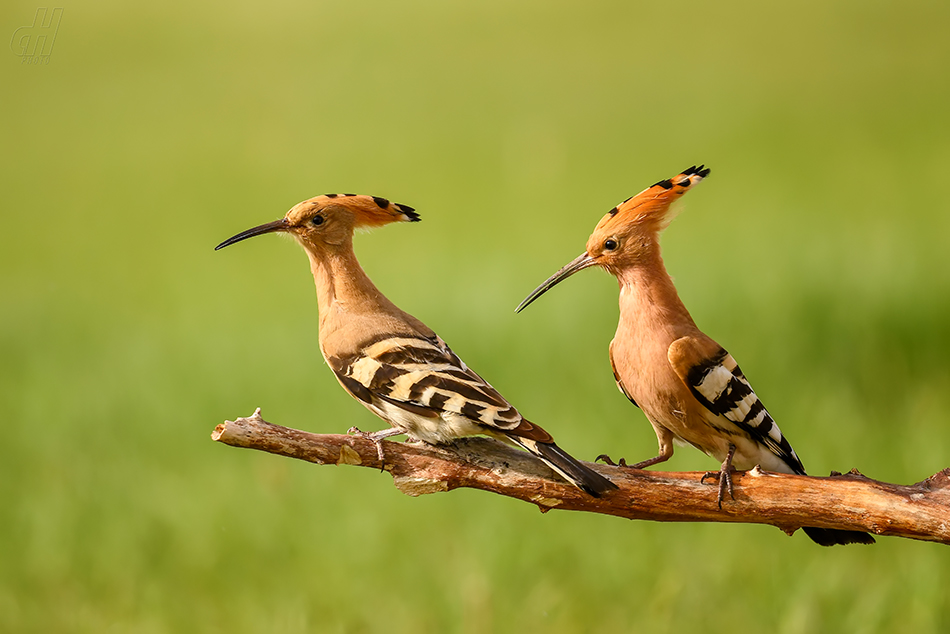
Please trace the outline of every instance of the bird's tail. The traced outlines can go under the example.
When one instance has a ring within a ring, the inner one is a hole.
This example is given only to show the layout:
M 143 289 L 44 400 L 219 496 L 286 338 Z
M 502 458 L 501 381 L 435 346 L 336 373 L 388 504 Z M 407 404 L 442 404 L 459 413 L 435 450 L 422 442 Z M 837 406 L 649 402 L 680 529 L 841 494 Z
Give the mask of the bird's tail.
M 559 447 L 553 442 L 540 442 L 525 437 L 507 433 L 507 438 L 542 460 L 555 471 L 571 483 L 594 497 L 599 497 L 603 494 L 618 487 L 608 479 L 582 464 Z
M 854 544 L 874 544 L 875 540 L 870 534 L 858 531 L 819 528 L 813 527 L 802 527 L 807 536 L 816 543 L 823 546 L 828 546 Z

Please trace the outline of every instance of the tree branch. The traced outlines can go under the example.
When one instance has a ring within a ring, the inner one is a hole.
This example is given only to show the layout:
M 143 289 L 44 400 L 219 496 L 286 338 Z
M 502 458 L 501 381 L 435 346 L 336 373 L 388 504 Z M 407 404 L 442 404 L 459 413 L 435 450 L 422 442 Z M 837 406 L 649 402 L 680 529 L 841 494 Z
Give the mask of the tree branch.
M 259 409 L 251 416 L 217 425 L 211 439 L 233 446 L 255 449 L 319 464 L 347 464 L 385 470 L 393 476 L 395 486 L 410 497 L 465 487 L 483 490 L 533 503 L 544 513 L 553 508 L 599 513 L 631 519 L 756 523 L 773 525 L 790 534 L 802 526 L 852 530 L 950 544 L 950 469 L 946 469 L 917 484 L 905 486 L 875 481 L 855 471 L 826 478 L 768 473 L 757 468 L 734 474 L 735 501 L 727 498 L 720 511 L 717 504 L 716 487 L 701 483 L 702 472 L 661 472 L 590 465 L 620 487 L 598 500 L 566 483 L 535 457 L 486 437 L 463 438 L 448 446 L 434 446 L 421 443 L 385 442 L 384 464 L 380 463 L 374 442 L 358 436 L 335 434 L 314 434 L 264 422 Z

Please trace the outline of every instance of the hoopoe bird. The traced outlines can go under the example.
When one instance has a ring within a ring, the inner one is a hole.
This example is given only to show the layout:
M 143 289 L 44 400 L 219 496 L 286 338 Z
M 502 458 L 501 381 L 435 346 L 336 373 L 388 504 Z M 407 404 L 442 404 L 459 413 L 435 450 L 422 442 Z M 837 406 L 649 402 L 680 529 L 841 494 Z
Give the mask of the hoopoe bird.
M 618 389 L 644 412 L 655 431 L 659 446 L 658 456 L 629 466 L 639 470 L 665 461 L 672 456 L 674 443 L 689 444 L 722 462 L 720 470 L 705 475 L 719 478 L 718 500 L 720 509 L 725 492 L 733 493 L 731 470 L 760 467 L 775 472 L 806 475 L 801 461 L 751 387 L 732 356 L 697 327 L 681 300 L 660 256 L 659 235 L 673 219 L 671 204 L 709 175 L 710 169 L 695 165 L 670 179 L 662 180 L 610 210 L 597 225 L 587 243 L 585 252 L 547 279 L 516 308 L 517 313 L 561 281 L 588 267 L 599 266 L 618 278 L 620 289 L 620 315 L 618 328 L 608 351 Z M 808 537 L 822 545 L 875 542 L 871 536 L 861 532 L 805 527 Z
M 324 358 L 345 390 L 376 415 L 390 424 L 391 428 L 369 434 L 352 427 L 350 431 L 375 441 L 381 463 L 383 459 L 383 439 L 404 433 L 411 439 L 440 445 L 465 436 L 485 434 L 521 447 L 542 460 L 565 479 L 591 495 L 599 496 L 617 486 L 561 449 L 548 432 L 524 418 L 503 396 L 471 369 L 425 324 L 397 307 L 379 291 L 359 265 L 351 244 L 354 230 L 381 226 L 393 222 L 415 222 L 421 219 L 413 208 L 378 197 L 348 194 L 327 194 L 304 201 L 291 208 L 284 218 L 243 231 L 219 244 L 217 250 L 252 237 L 275 232 L 291 234 L 307 253 L 316 288 L 319 316 L 319 345 Z

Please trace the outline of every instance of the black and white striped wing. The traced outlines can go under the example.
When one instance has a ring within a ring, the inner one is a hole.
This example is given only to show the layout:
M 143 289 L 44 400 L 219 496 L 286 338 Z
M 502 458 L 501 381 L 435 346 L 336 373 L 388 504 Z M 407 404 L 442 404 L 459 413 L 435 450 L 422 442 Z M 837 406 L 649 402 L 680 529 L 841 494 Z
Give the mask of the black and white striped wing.
M 708 355 L 709 342 L 702 342 L 690 337 L 682 337 L 670 346 L 669 357 L 675 371 L 700 403 L 713 414 L 721 416 L 734 424 L 751 438 L 781 459 L 793 472 L 804 475 L 805 471 L 799 458 L 746 379 L 733 357 L 724 349 L 720 347 L 712 355 Z
M 405 335 L 392 335 L 371 340 L 359 346 L 359 352 L 343 357 L 328 357 L 327 361 L 345 388 L 355 397 L 372 406 L 376 399 L 403 409 L 418 416 L 429 417 L 461 416 L 477 424 L 504 431 L 516 429 L 523 421 L 519 412 L 500 395 L 494 388 L 468 367 L 438 336 L 428 337 Z
M 610 481 L 582 464 L 558 447 L 544 429 L 528 421 L 489 384 L 464 364 L 439 337 L 434 334 L 430 337 L 414 335 L 395 335 L 376 338 L 363 344 L 357 353 L 347 356 L 328 356 L 327 360 L 342 385 L 355 397 L 397 429 L 417 439 L 436 444 L 467 436 L 487 433 L 513 442 L 539 458 L 570 482 L 594 496 L 598 496 L 616 487 Z

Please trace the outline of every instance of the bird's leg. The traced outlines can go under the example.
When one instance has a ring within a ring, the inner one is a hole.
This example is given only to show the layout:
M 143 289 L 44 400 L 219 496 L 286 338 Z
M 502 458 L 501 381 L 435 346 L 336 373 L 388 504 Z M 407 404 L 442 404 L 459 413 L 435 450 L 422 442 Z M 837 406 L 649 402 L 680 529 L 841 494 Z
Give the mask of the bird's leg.
M 668 455 L 659 455 L 655 457 L 632 465 L 628 465 L 624 458 L 620 458 L 618 463 L 614 463 L 610 457 L 606 454 L 600 454 L 594 461 L 601 461 L 611 466 L 618 466 L 622 468 L 635 469 L 644 469 L 650 466 L 667 461 L 671 457 Z
M 406 433 L 402 430 L 395 427 L 371 433 L 362 431 L 354 426 L 348 429 L 347 433 L 361 437 L 374 442 L 376 446 L 378 457 L 381 463 L 384 463 L 383 445 L 382 440 L 386 438 Z
M 669 460 L 673 454 L 673 433 L 663 427 L 654 425 L 658 440 L 659 448 L 659 454 L 652 458 L 629 466 L 623 457 L 617 465 L 605 454 L 599 455 L 595 460 L 595 462 L 599 460 L 604 462 L 609 465 L 632 469 L 642 469 Z
M 736 445 L 730 443 L 728 452 L 718 472 L 706 472 L 701 479 L 702 484 L 706 478 L 716 477 L 719 483 L 717 500 L 720 511 L 722 508 L 722 502 L 727 489 L 730 496 L 735 501 L 733 485 L 731 474 L 734 469 L 732 465 L 732 461 L 736 450 Z

